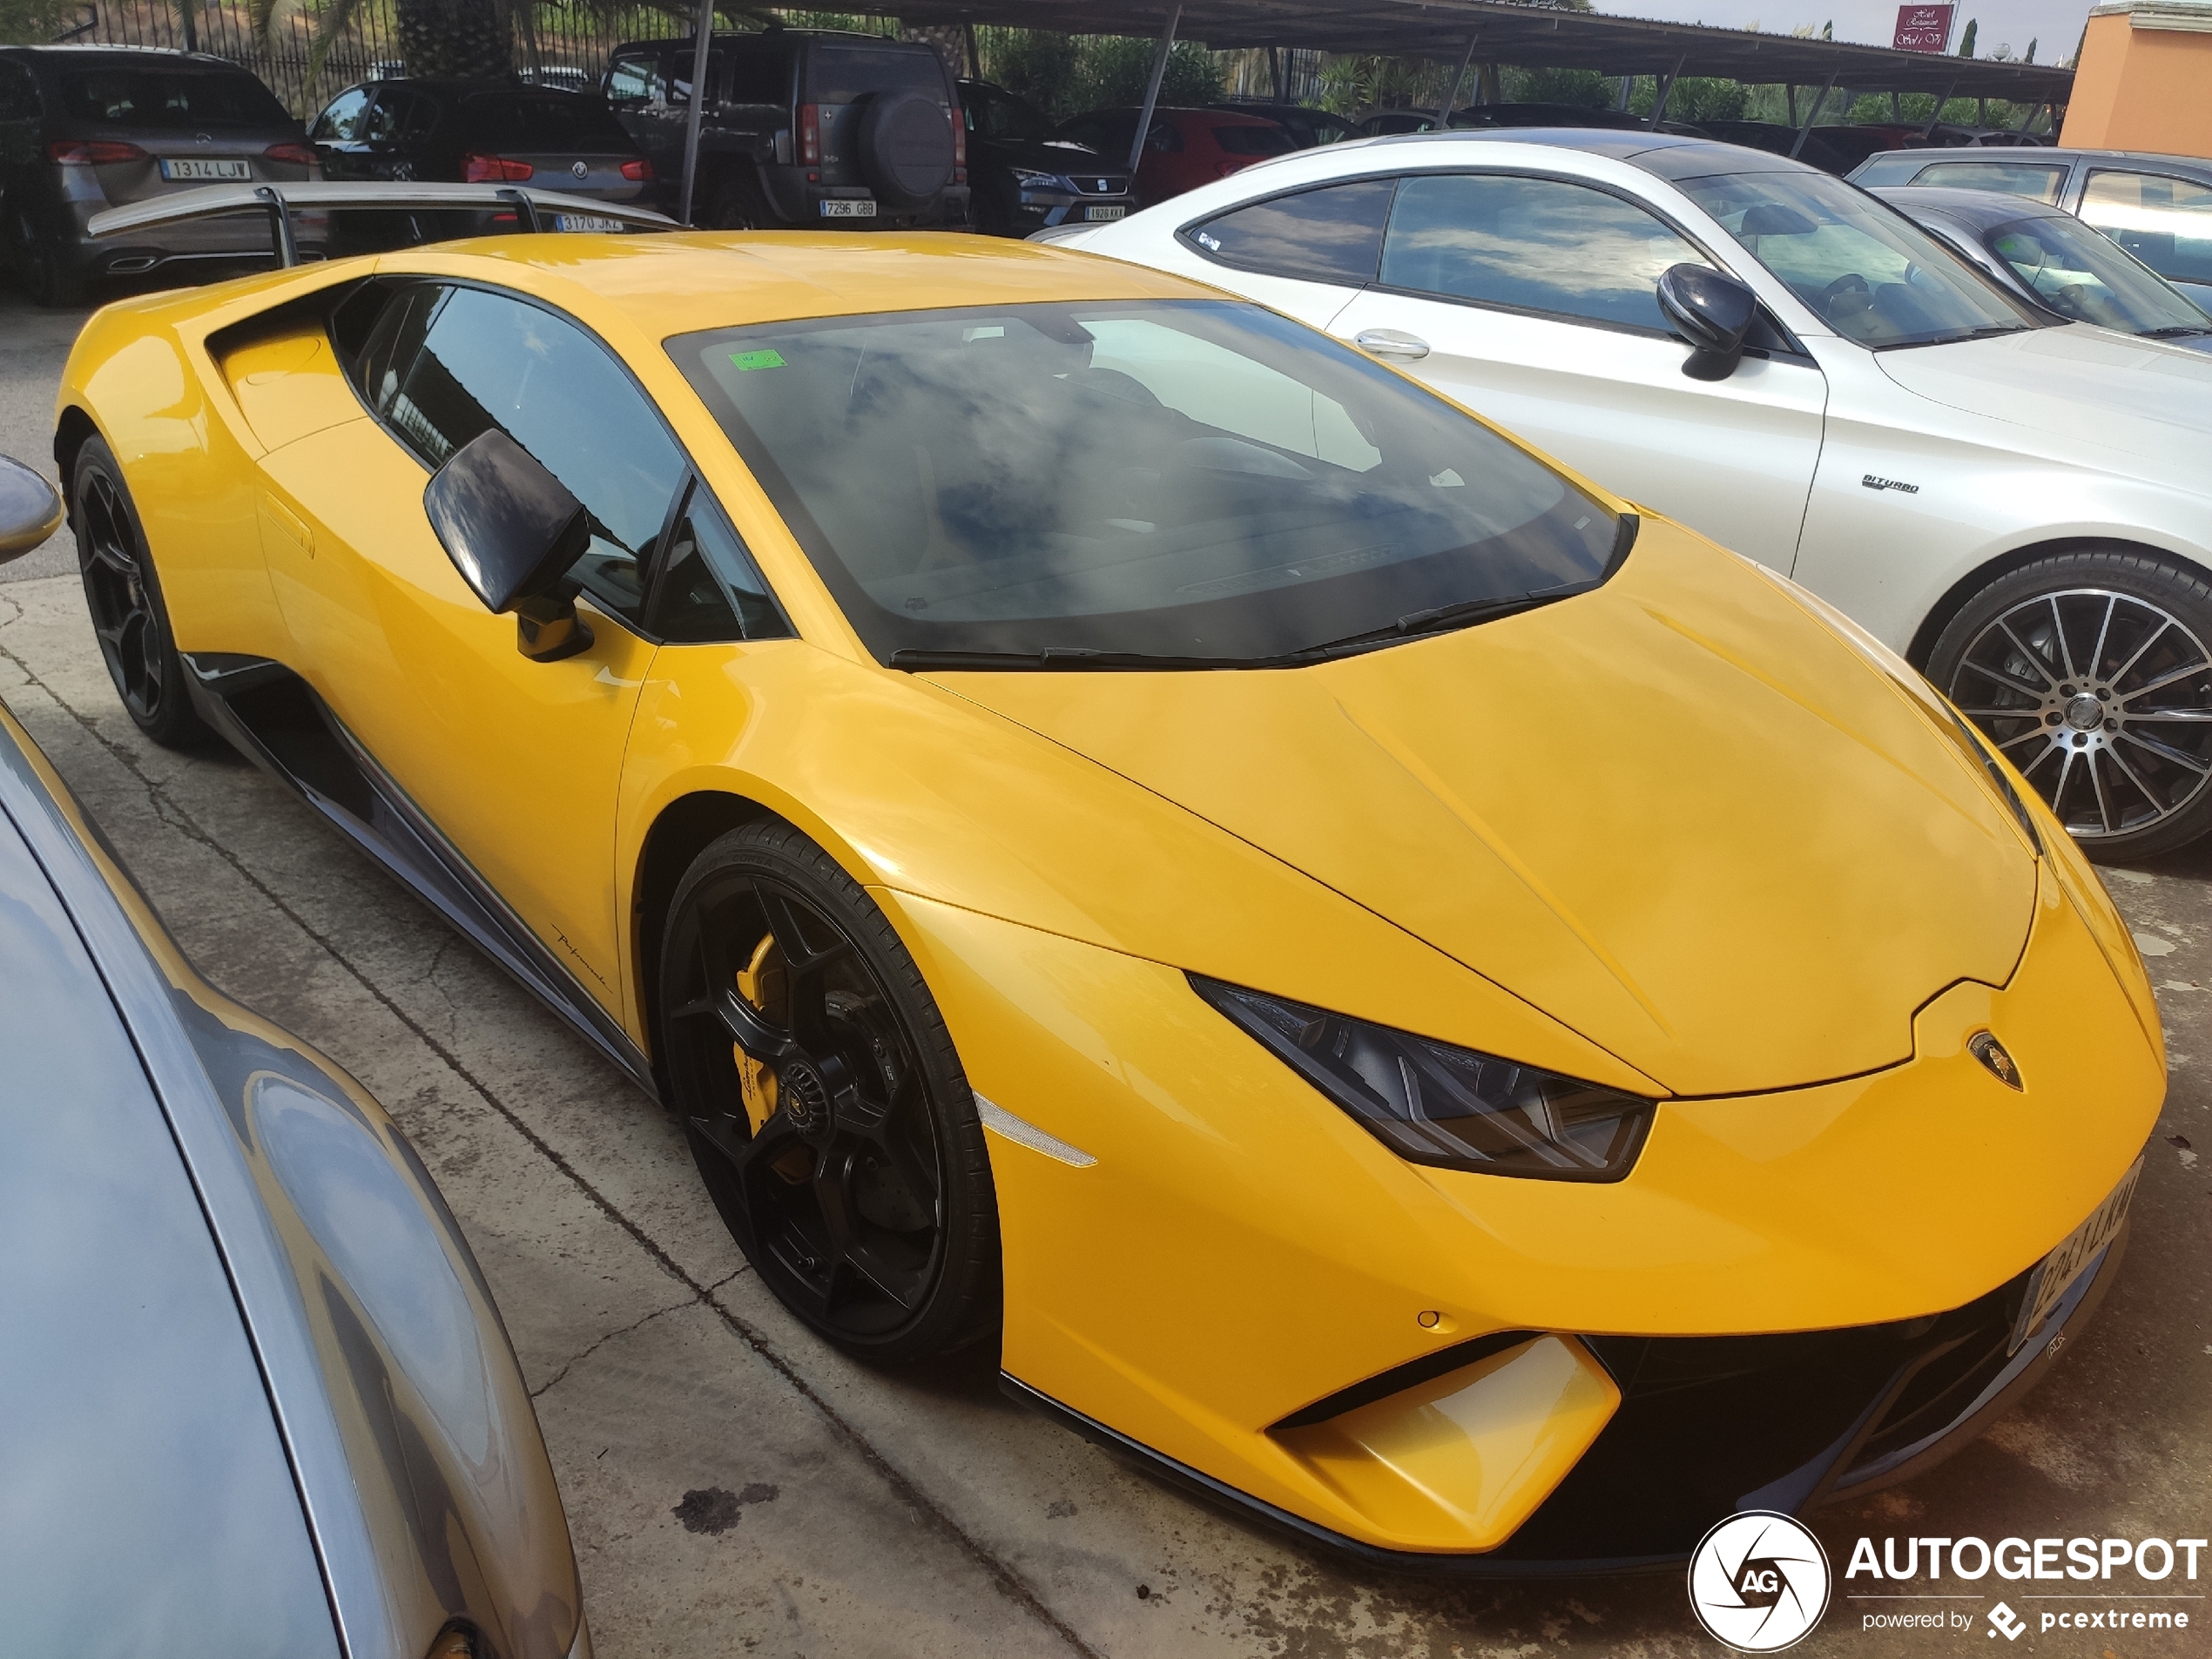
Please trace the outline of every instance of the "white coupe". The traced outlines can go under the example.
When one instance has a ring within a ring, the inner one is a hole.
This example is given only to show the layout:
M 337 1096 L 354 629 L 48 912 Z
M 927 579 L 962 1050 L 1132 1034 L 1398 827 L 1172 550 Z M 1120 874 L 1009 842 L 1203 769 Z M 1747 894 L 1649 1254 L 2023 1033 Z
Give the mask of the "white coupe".
M 2052 319 L 2016 301 L 1900 214 L 1842 180 L 1763 152 L 1664 135 L 1561 130 L 1413 135 L 1330 145 L 1264 162 L 1117 223 L 1046 234 L 1056 243 L 1199 278 L 1352 341 L 1611 488 L 1796 579 L 1907 657 L 1979 724 L 2096 856 L 2134 858 L 2180 846 L 2212 827 L 2212 358 L 2178 347 Z

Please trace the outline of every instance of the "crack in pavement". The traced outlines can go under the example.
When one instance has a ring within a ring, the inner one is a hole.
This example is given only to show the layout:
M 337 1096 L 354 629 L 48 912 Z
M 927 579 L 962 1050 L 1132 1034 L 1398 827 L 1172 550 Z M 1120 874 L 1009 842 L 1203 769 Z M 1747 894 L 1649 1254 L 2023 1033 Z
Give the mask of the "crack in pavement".
M 134 754 L 103 733 L 93 721 L 57 692 L 13 650 L 0 643 L 0 655 L 14 664 L 24 677 L 142 786 L 160 821 L 210 851 L 327 955 L 509 1126 L 672 1278 L 713 1310 L 725 1328 L 786 1382 L 894 1493 L 984 1572 L 999 1591 L 1086 1659 L 1103 1658 L 1006 1563 L 895 1466 L 783 1356 L 764 1332 L 723 1305 L 702 1285 L 500 1097 L 496 1091 L 354 964 L 333 940 L 320 931 L 229 849 L 203 830 L 187 811 L 142 771 Z
M 644 1325 L 670 1313 L 701 1305 L 701 1297 L 688 1297 L 683 1300 L 653 1311 L 626 1326 L 604 1333 L 563 1364 L 559 1371 L 537 1388 L 529 1392 L 532 1400 L 539 1399 L 563 1379 L 570 1371 L 610 1341 L 638 1330 Z M 707 1296 L 738 1278 L 749 1269 L 742 1267 L 707 1288 Z

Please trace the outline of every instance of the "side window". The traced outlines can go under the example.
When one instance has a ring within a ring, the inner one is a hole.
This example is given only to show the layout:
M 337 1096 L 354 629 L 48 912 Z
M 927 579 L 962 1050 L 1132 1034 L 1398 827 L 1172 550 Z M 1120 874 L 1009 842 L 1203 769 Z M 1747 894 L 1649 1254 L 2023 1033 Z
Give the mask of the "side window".
M 516 440 L 583 502 L 591 516 L 591 542 L 571 574 L 602 606 L 635 623 L 643 609 L 643 579 L 687 465 L 654 408 L 604 347 L 566 320 L 516 299 L 477 289 L 453 288 L 438 300 L 420 347 L 403 370 L 385 370 L 397 383 L 381 412 L 434 469 L 484 430 L 497 426 Z
M 351 359 L 351 371 L 357 392 L 374 413 L 388 415 L 407 367 L 414 361 L 443 289 L 433 284 L 419 284 L 392 292 L 373 282 L 341 305 L 334 319 L 334 337 L 342 353 L 360 331 L 361 315 L 371 315 L 357 355 Z
M 613 105 L 627 105 L 657 101 L 663 96 L 658 54 L 617 57 L 609 69 L 605 95 Z
M 1386 286 L 1604 324 L 1666 332 L 1655 287 L 1659 276 L 1675 263 L 1707 263 L 1696 249 L 1645 210 L 1606 192 L 1573 183 L 1524 177 L 1473 174 L 1408 178 L 1399 186 L 1383 246 L 1379 280 Z
M 734 104 L 783 106 L 791 99 L 787 59 L 773 41 L 740 43 L 730 54 L 726 76 L 726 98 Z
M 374 101 L 360 124 L 358 131 L 359 140 L 368 143 L 395 142 L 401 138 L 414 107 L 421 101 L 409 94 L 388 85 L 376 93 Z
M 1202 249 L 1224 261 L 1293 277 L 1364 284 L 1375 280 L 1395 179 L 1377 178 L 1306 191 L 1244 206 L 1204 223 L 1189 234 Z
M 2068 172 L 2067 165 L 1993 161 L 1940 162 L 1923 168 L 1912 179 L 1914 185 L 1986 190 L 2024 197 L 2047 204 L 2055 204 Z
M 0 121 L 35 120 L 40 113 L 40 105 L 35 80 L 30 71 L 17 64 L 0 60 Z
M 2192 180 L 2161 174 L 2099 171 L 2089 175 L 2080 212 L 2080 217 L 2168 280 L 2212 284 L 2212 187 Z
M 671 643 L 703 643 L 789 637 L 793 634 L 739 536 L 704 486 L 694 483 L 671 535 L 665 565 L 655 592 L 652 630 Z
M 320 142 L 352 143 L 359 137 L 363 115 L 368 105 L 369 93 L 366 88 L 354 88 L 341 95 L 320 116 L 310 136 Z

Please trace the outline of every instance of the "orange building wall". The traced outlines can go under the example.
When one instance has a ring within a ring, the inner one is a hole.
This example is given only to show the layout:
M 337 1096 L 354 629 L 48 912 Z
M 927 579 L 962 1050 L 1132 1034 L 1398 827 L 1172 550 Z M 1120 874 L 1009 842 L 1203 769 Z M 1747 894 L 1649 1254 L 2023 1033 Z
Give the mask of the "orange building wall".
M 2133 28 L 2129 14 L 2115 13 L 2091 17 L 2060 139 L 2066 146 L 2133 150 L 2212 158 L 2212 32 Z

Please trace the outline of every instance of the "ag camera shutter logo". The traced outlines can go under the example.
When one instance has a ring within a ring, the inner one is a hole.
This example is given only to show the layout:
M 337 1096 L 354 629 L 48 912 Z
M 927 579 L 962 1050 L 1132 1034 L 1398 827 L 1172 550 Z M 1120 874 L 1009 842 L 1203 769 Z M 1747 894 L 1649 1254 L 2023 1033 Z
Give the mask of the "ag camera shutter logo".
M 1794 1645 L 1815 1628 L 1827 1607 L 1831 1591 L 1831 1569 L 1820 1541 L 1796 1520 L 1776 1513 L 1750 1510 L 1728 1518 L 1706 1533 L 1691 1558 L 1687 1588 L 1693 1612 L 1710 1635 L 1729 1647 L 1743 1653 L 1774 1654 Z

